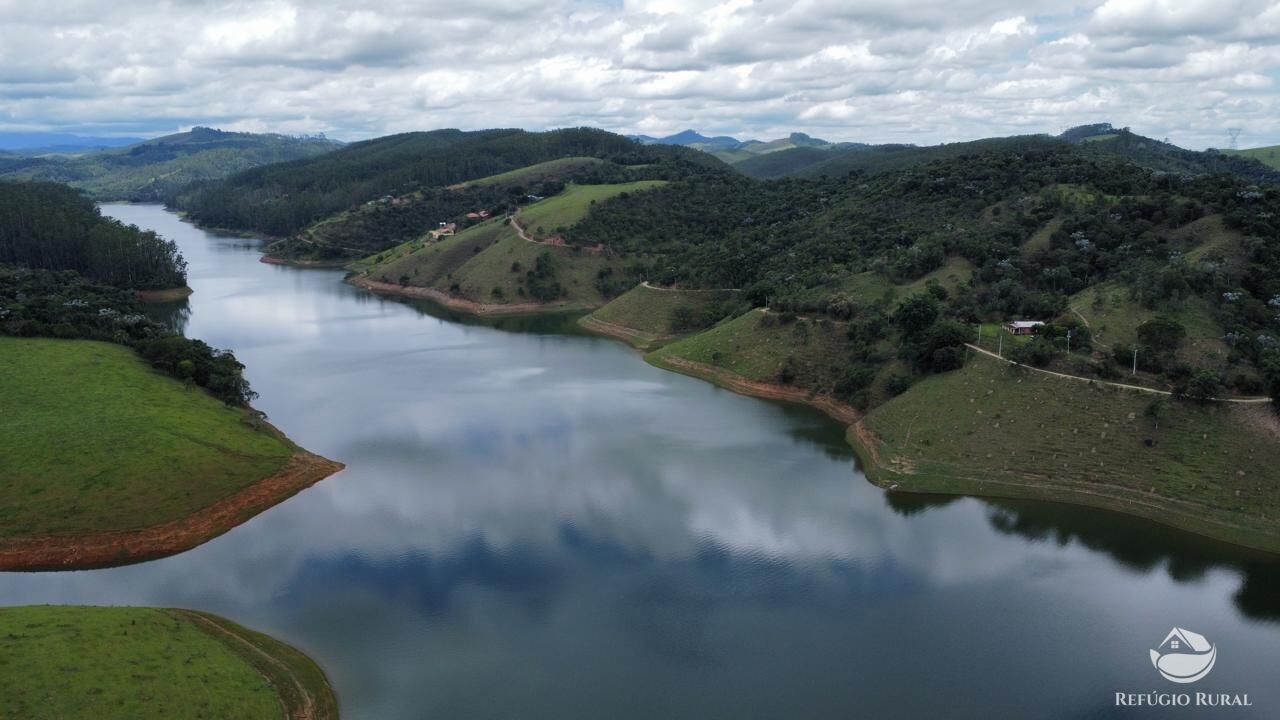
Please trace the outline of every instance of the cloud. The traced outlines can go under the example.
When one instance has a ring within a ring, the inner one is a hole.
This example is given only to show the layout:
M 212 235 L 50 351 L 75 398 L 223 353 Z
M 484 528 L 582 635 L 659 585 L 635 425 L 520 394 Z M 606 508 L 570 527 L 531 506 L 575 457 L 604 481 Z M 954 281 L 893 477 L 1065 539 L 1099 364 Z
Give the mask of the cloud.
M 980 0 L 928 0 L 906 3 L 835 0 L 609 0 L 374 0 L 356 5 L 328 0 L 169 2 L 74 0 L 52 13 L 30 3 L 0 0 L 0 126 L 159 135 L 199 123 L 258 130 L 321 132 L 351 140 L 417 128 L 516 126 L 537 129 L 589 123 L 622 132 L 666 133 L 688 128 L 768 139 L 798 130 L 837 140 L 928 143 L 1034 131 L 1056 132 L 1069 125 L 1106 120 L 1192 147 L 1224 144 L 1224 124 L 1245 128 L 1242 143 L 1279 144 L 1280 6 L 1268 0 L 1031 0 L 1017 4 Z

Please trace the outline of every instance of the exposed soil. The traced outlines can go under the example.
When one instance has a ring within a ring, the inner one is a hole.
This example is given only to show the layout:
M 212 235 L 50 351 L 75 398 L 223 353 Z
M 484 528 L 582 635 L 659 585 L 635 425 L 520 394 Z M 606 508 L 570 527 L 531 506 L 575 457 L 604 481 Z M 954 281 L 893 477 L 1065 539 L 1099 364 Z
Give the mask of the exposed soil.
M 348 278 L 349 283 L 382 294 L 389 294 L 428 299 L 448 308 L 475 315 L 492 315 L 587 309 L 580 305 L 562 302 L 546 303 L 534 303 L 530 302 L 501 304 L 480 303 L 455 296 L 437 289 L 415 286 L 407 286 L 373 280 L 364 275 L 355 275 Z
M 184 299 L 193 294 L 192 288 L 184 286 L 185 287 L 156 290 L 141 290 L 135 291 L 138 299 L 145 303 L 153 303 L 170 302 Z
M 655 335 L 622 325 L 601 320 L 588 316 L 578 319 L 578 324 L 585 329 L 595 333 L 622 340 L 636 347 L 649 347 L 655 343 L 671 339 L 678 336 L 672 335 Z
M 538 240 L 529 235 L 524 228 L 518 221 L 517 216 L 513 216 L 508 217 L 510 225 L 516 230 L 519 237 L 527 242 L 535 244 L 562 246 L 568 246 L 568 243 L 559 235 L 551 235 L 542 240 Z M 586 252 L 596 254 L 603 253 L 606 248 L 601 242 L 591 246 L 583 246 L 581 249 Z
M 666 357 L 659 362 L 667 368 L 703 379 L 709 380 L 720 386 L 738 393 L 757 397 L 806 404 L 820 410 L 834 419 L 847 425 L 858 423 L 862 416 L 857 409 L 830 396 L 822 395 L 800 388 L 751 380 L 721 368 L 680 358 Z
M 0 539 L 0 570 L 10 571 L 72 570 L 125 565 L 172 555 L 188 550 L 222 534 L 342 469 L 344 465 L 300 450 L 276 473 L 185 518 L 137 530 L 106 532 L 80 536 L 55 536 Z
M 348 260 L 310 260 L 281 258 L 276 256 L 268 255 L 264 255 L 260 257 L 260 262 L 268 264 L 299 267 L 328 268 L 342 268 L 351 262 Z

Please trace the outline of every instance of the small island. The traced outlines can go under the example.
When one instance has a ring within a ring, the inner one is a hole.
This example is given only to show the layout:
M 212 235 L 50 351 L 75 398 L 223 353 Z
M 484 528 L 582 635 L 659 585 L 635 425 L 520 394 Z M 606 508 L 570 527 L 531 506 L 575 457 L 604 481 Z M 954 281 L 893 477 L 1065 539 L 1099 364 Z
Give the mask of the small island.
M 0 609 L 0 665 L 21 671 L 22 683 L 8 683 L 0 698 L 0 717 L 69 720 L 169 720 L 175 718 L 232 718 L 247 720 L 335 720 L 338 716 L 337 700 L 322 669 L 302 652 L 280 641 L 211 614 L 189 610 L 124 607 L 26 606 Z

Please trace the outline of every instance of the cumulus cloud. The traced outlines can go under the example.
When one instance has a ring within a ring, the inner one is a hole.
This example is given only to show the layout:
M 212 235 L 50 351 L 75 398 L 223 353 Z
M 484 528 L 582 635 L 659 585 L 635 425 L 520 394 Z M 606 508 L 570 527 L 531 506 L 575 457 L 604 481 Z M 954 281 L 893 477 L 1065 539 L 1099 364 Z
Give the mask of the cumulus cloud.
M 708 133 L 770 138 L 797 130 L 836 140 L 931 143 L 1022 132 L 1054 132 L 1078 123 L 1108 121 L 1191 147 L 1223 146 L 1226 126 L 1245 128 L 1241 139 L 1255 145 L 1280 143 L 1280 4 L 1272 0 L 1029 0 L 1017 4 L 980 0 L 924 0 L 906 3 L 853 0 L 486 0 L 374 0 L 358 4 L 321 0 L 158 2 L 70 0 L 51 7 L 15 0 L 0 0 L 0 129 L 55 129 L 118 134 L 160 134 L 199 124 L 258 131 L 323 132 L 349 140 L 420 128 L 515 126 L 536 129 L 588 124 L 622 132 L 666 133 L 693 127 Z

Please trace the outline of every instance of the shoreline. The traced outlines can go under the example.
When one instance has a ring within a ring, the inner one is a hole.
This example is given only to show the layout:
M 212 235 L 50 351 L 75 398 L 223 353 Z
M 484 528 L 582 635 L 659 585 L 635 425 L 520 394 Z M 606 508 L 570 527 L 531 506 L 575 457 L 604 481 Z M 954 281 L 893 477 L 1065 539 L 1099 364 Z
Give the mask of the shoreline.
M 867 481 L 889 493 L 919 494 L 998 499 L 1026 500 L 1084 507 L 1139 518 L 1207 539 L 1274 556 L 1280 554 L 1280 537 L 1269 536 L 1260 530 L 1207 516 L 1205 507 L 1183 503 L 1173 498 L 1156 499 L 1141 492 L 1109 485 L 1049 485 L 1030 482 L 1022 483 L 957 475 L 942 476 L 917 472 L 909 459 L 895 458 L 886 461 L 880 452 L 881 444 L 875 433 L 861 420 L 847 427 L 846 438 L 858 461 L 858 465 Z
M 338 700 L 331 682 L 321 666 L 311 657 L 297 648 L 271 635 L 248 628 L 227 618 L 208 612 L 178 608 L 161 609 L 171 617 L 188 622 L 202 632 L 221 643 L 255 669 L 275 691 L 288 720 L 336 720 L 338 716 Z M 303 675 L 311 675 L 310 682 Z
M 330 269 L 341 269 L 350 265 L 352 261 L 344 260 L 334 260 L 330 261 L 289 259 L 267 254 L 263 254 L 258 261 L 267 264 L 296 267 Z
M 859 410 L 830 396 L 817 394 L 812 391 L 800 388 L 752 380 L 723 369 L 693 361 L 671 358 L 652 358 L 645 356 L 646 362 L 661 369 L 697 378 L 742 395 L 765 399 L 782 401 L 806 405 L 822 412 L 832 419 L 848 426 L 860 422 L 863 415 Z
M 586 315 L 577 320 L 577 324 L 584 329 L 599 335 L 623 341 L 635 349 L 647 352 L 658 347 L 667 342 L 680 337 L 676 335 L 657 336 L 625 326 L 601 320 Z
M 179 288 L 173 288 L 157 290 L 135 290 L 137 298 L 144 303 L 160 303 L 173 302 L 185 299 L 191 296 L 195 291 L 187 285 Z
M 419 299 L 426 299 L 444 307 L 461 312 L 481 316 L 551 313 L 591 310 L 595 307 L 572 303 L 524 303 L 496 304 L 482 303 L 457 297 L 448 293 L 434 289 L 415 286 L 402 286 L 397 284 L 371 280 L 366 275 L 354 274 L 346 277 L 345 282 L 378 294 L 400 296 Z
M 299 449 L 277 472 L 185 517 L 140 529 L 111 531 L 77 536 L 43 536 L 0 539 L 0 571 L 45 571 L 89 569 L 127 565 L 170 556 L 189 550 L 225 533 L 343 469 L 345 465 Z
M 576 324 L 589 332 L 624 342 L 642 353 L 646 362 L 661 369 L 694 377 L 744 396 L 808 405 L 846 426 L 846 440 L 853 450 L 858 467 L 868 482 L 887 492 L 963 496 L 979 498 L 1031 500 L 1081 506 L 1138 517 L 1206 538 L 1270 554 L 1280 553 L 1280 540 L 1259 540 L 1259 533 L 1235 524 L 1204 519 L 1203 508 L 1189 507 L 1185 509 L 1167 503 L 1141 502 L 1147 498 L 1101 492 L 1096 488 L 1079 488 L 1009 483 L 977 478 L 932 478 L 915 474 L 910 462 L 886 463 L 879 451 L 878 440 L 863 423 L 864 413 L 831 397 L 798 388 L 751 380 L 721 368 L 683 359 L 656 358 L 632 340 L 646 337 L 647 333 L 619 325 L 599 321 L 583 316 Z M 388 293 L 428 298 L 453 309 L 478 315 L 502 313 L 472 309 L 486 306 L 426 288 L 409 288 L 420 292 L 403 292 L 403 287 L 352 276 L 347 281 L 378 293 L 376 286 L 389 285 Z M 520 306 L 497 306 L 508 314 L 527 312 Z

